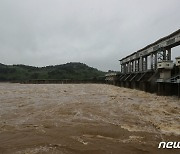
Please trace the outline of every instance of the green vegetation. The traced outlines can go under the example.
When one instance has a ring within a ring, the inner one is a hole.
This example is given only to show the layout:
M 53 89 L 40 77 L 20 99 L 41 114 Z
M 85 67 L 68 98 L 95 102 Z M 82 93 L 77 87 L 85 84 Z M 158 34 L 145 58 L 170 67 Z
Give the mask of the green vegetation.
M 37 67 L 22 65 L 6 65 L 0 64 L 0 81 L 21 81 L 35 79 L 51 79 L 60 80 L 64 79 L 77 80 L 84 80 L 95 79 L 105 75 L 105 72 L 100 71 L 94 68 L 90 67 L 85 64 L 79 63 L 72 63 L 67 63 L 67 64 L 52 66 L 41 67 Z

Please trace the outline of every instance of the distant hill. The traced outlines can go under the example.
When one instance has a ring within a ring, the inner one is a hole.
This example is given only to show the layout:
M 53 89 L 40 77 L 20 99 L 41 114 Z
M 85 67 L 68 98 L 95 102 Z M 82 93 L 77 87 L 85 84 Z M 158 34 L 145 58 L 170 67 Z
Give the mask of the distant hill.
M 97 78 L 105 75 L 105 72 L 100 71 L 94 68 L 90 67 L 85 64 L 77 62 L 78 63 L 72 62 L 70 63 L 69 63 L 61 65 L 50 66 L 42 67 L 36 67 L 24 65 L 5 65 L 0 63 L 0 81 L 18 81 L 36 79 L 52 79 L 59 80 L 63 79 L 78 80 L 85 80 Z

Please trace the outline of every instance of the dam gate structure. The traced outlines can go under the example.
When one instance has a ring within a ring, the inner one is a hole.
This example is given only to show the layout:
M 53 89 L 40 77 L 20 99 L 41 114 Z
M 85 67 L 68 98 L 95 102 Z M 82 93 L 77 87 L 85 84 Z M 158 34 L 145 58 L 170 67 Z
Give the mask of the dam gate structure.
M 180 57 L 176 57 L 176 63 L 174 64 L 171 58 L 171 50 L 172 48 L 180 45 L 180 29 L 167 36 L 160 39 L 153 43 L 148 45 L 141 49 L 124 58 L 120 59 L 121 71 L 120 73 L 106 75 L 106 82 L 122 87 L 133 88 L 153 93 L 157 93 L 159 95 L 176 95 L 180 97 Z

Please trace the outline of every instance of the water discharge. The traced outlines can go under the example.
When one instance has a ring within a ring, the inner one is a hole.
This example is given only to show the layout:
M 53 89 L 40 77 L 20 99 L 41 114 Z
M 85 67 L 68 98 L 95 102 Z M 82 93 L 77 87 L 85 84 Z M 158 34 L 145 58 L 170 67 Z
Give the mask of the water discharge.
M 72 154 L 76 153 L 81 154 L 98 154 L 121 153 L 125 154 L 132 153 L 164 153 L 162 154 L 178 152 L 176 150 L 158 149 L 159 142 L 164 141 L 174 141 L 178 142 L 180 137 L 180 101 L 175 97 L 162 97 L 140 91 L 101 84 L 40 84 L 42 85 L 0 83 L 0 153 L 9 154 L 50 154 Z

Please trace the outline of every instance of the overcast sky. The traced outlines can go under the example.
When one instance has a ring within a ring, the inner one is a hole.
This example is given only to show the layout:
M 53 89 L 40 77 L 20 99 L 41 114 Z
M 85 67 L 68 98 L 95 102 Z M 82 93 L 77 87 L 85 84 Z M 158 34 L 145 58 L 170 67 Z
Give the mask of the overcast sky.
M 171 33 L 179 29 L 180 27 L 180 0 L 0 0 L 0 63 L 9 64 L 23 64 L 35 66 L 40 66 L 55 65 L 70 62 L 82 62 L 104 71 L 110 70 L 119 70 L 120 66 L 118 60 Z M 177 47 L 172 51 L 173 57 L 180 56 L 180 47 Z

